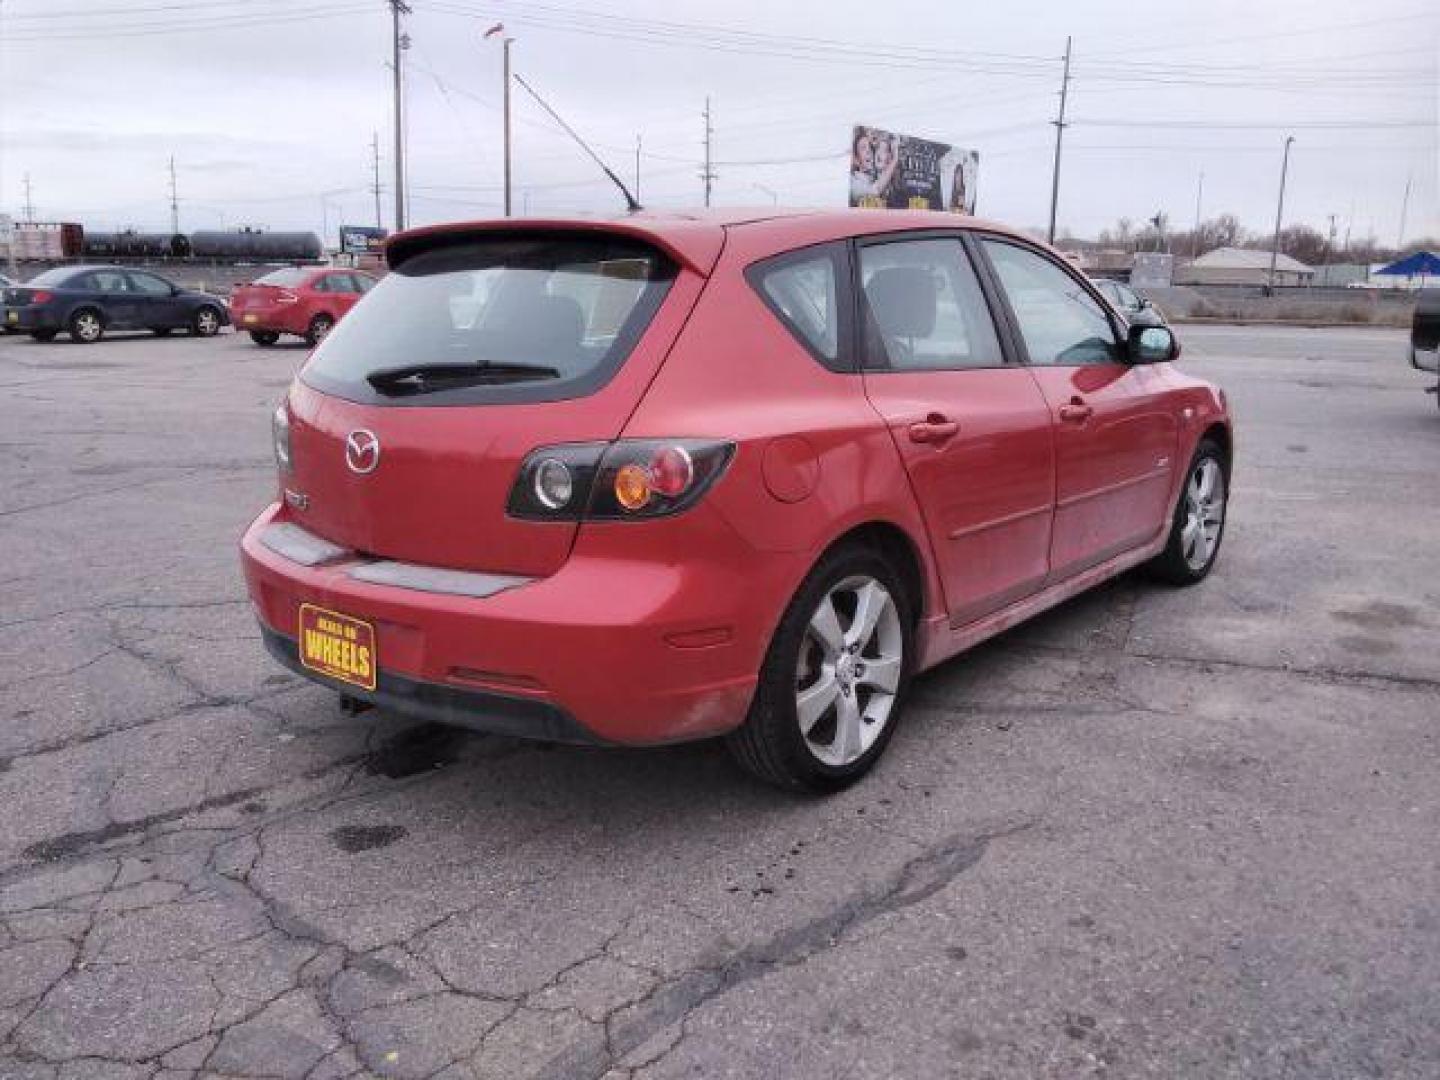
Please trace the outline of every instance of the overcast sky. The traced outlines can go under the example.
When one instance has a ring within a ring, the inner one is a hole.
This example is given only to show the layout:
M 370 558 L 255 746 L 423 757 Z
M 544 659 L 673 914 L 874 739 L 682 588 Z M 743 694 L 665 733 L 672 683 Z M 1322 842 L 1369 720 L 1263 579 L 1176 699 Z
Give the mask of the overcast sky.
M 1073 35 L 1073 65 L 1059 214 L 1061 227 L 1088 237 L 1123 216 L 1139 221 L 1163 209 L 1177 228 L 1193 223 L 1202 171 L 1204 217 L 1231 211 L 1256 231 L 1272 228 L 1284 136 L 1294 134 L 1285 220 L 1365 237 L 1396 243 L 1407 179 L 1411 185 L 1405 236 L 1439 235 L 1440 4 L 1433 0 L 1206 0 L 1200 3 L 1099 0 L 1012 0 L 999 4 L 896 0 L 573 0 L 412 0 L 407 88 L 412 223 L 490 216 L 500 211 L 500 46 L 482 31 L 502 19 L 514 40 L 514 66 L 629 179 L 641 136 L 641 201 L 659 207 L 701 202 L 702 108 L 708 94 L 715 114 L 716 204 L 844 205 L 850 127 L 858 121 L 979 150 L 979 214 L 1021 226 L 1043 226 L 1048 212 L 1055 115 L 1066 34 Z M 91 227 L 169 228 L 168 157 L 176 157 L 182 230 L 236 226 L 303 228 L 374 223 L 369 142 L 380 133 L 386 225 L 391 225 L 390 20 L 386 0 L 0 0 L 0 210 L 21 216 L 28 173 L 38 220 L 77 220 Z M 616 210 L 619 196 L 530 100 L 516 92 L 515 203 L 533 213 Z

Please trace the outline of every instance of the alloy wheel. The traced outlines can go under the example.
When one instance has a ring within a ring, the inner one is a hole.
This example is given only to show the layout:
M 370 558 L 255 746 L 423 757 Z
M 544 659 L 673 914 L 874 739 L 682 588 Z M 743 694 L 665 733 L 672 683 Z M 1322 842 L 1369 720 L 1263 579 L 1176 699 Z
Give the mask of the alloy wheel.
M 838 768 L 850 765 L 866 753 L 887 726 L 894 708 L 904 666 L 904 638 L 897 603 L 883 584 L 869 575 L 856 575 L 840 581 L 824 596 L 810 619 L 802 645 L 796 673 L 795 707 L 800 732 L 810 752 L 825 765 Z
M 212 336 L 219 331 L 219 318 L 213 310 L 206 308 L 196 314 L 196 330 L 202 336 Z
M 1212 457 L 1204 457 L 1196 465 L 1186 486 L 1185 501 L 1186 518 L 1181 535 L 1181 550 L 1188 566 L 1194 571 L 1200 571 L 1206 567 L 1214 554 L 1219 542 L 1226 506 L 1225 480 L 1220 464 Z
M 76 317 L 75 324 L 76 331 L 83 341 L 90 342 L 98 340 L 101 335 L 103 328 L 98 316 L 90 312 L 84 312 Z

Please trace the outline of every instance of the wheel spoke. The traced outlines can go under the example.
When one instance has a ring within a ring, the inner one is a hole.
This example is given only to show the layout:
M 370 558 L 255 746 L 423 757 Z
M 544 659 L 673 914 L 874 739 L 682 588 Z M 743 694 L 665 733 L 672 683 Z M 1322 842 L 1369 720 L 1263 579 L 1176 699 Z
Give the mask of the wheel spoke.
M 839 685 L 833 673 L 825 670 L 816 683 L 797 694 L 796 705 L 799 724 L 802 734 L 808 737 L 818 721 L 839 696 Z
M 837 700 L 837 719 L 835 736 L 832 747 L 839 762 L 848 763 L 861 754 L 862 740 L 862 718 L 855 696 L 850 694 L 840 696 Z
M 1196 477 L 1199 500 L 1202 506 L 1209 503 L 1214 493 L 1216 470 L 1212 462 L 1207 460 L 1201 464 Z
M 845 636 L 845 643 L 854 646 L 864 646 L 874 634 L 875 628 L 890 602 L 890 597 L 883 587 L 874 581 L 868 581 L 856 594 L 857 599 L 855 615 L 851 625 Z
M 1181 534 L 1181 549 L 1187 560 L 1192 556 L 1200 531 L 1196 518 L 1190 516 Z
M 810 630 L 823 651 L 827 659 L 832 659 L 839 654 L 845 643 L 845 635 L 841 628 L 832 596 L 827 595 L 821 602 L 810 622 Z
M 899 684 L 902 663 L 899 657 L 883 657 L 876 659 L 865 659 L 864 664 L 864 672 L 858 679 L 859 683 L 887 693 L 894 693 Z

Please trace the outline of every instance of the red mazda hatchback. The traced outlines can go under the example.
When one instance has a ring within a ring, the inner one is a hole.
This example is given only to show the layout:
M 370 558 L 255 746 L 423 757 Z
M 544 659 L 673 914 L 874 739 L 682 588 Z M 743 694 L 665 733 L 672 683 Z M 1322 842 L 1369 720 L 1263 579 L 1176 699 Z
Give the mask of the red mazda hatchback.
M 390 273 L 309 359 L 273 418 L 281 490 L 242 539 L 244 569 L 268 648 L 280 662 L 340 692 L 352 707 L 374 704 L 483 731 L 590 744 L 647 745 L 725 735 L 744 766 L 773 783 L 825 792 L 855 780 L 876 762 L 895 730 L 911 675 L 1137 564 L 1180 586 L 1206 577 L 1221 545 L 1233 444 L 1224 393 L 1179 371 L 1170 329 L 1125 326 L 1089 283 L 1053 250 L 999 226 L 936 212 L 634 215 L 618 221 L 494 221 L 410 231 L 389 242 Z
M 237 287 L 230 300 L 233 324 L 249 333 L 255 343 L 262 346 L 275 345 L 284 333 L 301 337 L 313 347 L 323 340 L 334 326 L 375 283 L 375 279 L 364 272 L 335 268 L 285 268 L 271 272 L 250 284 Z

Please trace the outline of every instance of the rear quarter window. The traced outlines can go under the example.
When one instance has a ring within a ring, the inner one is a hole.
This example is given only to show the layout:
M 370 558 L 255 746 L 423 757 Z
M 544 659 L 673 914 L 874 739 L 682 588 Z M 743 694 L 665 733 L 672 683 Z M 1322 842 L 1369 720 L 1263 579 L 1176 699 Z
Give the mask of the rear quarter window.
M 323 392 L 364 403 L 426 406 L 560 400 L 585 396 L 603 386 L 623 364 L 665 298 L 675 274 L 674 264 L 658 250 L 634 241 L 601 235 L 507 233 L 446 244 L 410 257 L 370 289 L 365 301 L 340 322 L 302 371 L 301 380 Z M 401 369 L 415 369 L 418 374 L 383 392 L 376 389 Z
M 843 245 L 823 245 L 773 257 L 751 266 L 746 272 L 747 280 L 782 324 L 822 365 L 833 370 L 849 370 L 842 357 L 842 342 L 847 321 L 845 285 L 848 263 Z

